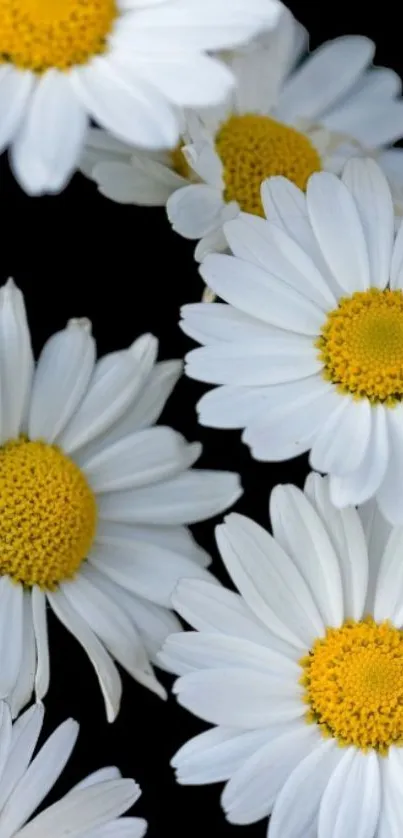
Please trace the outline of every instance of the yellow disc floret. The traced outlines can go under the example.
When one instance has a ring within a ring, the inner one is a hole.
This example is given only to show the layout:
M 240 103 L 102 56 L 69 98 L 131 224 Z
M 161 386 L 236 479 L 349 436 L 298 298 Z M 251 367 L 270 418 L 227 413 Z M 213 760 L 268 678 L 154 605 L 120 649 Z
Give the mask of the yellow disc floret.
M 20 68 L 42 73 L 51 68 L 66 70 L 75 65 L 84 64 L 94 56 L 103 53 L 106 48 L 107 39 L 118 13 L 116 0 L 0 0 L 0 63 L 11 63 Z
M 367 398 L 374 403 L 386 403 L 391 406 L 403 398 L 403 293 L 399 290 L 387 290 L 371 289 L 364 292 L 357 292 L 350 297 L 341 299 L 338 308 L 329 313 L 317 344 L 324 367 L 324 377 L 337 385 L 342 392 L 353 394 L 356 398 Z
M 306 720 L 319 724 L 324 735 L 336 738 L 341 745 L 353 745 L 365 751 L 373 747 L 384 755 L 392 744 L 403 745 L 403 632 L 388 623 L 376 624 L 371 617 L 360 622 L 348 621 L 339 629 L 328 628 L 325 638 L 316 640 L 310 654 L 299 662 L 304 671 L 301 682 L 305 688 L 305 701 L 311 707 Z
M 260 194 L 261 183 L 268 177 L 283 175 L 301 189 L 305 189 L 310 175 L 322 168 L 319 155 L 308 137 L 291 127 L 283 124 L 267 116 L 255 114 L 232 115 L 221 127 L 215 139 L 216 150 L 222 162 L 226 202 L 237 201 L 243 211 L 258 215 L 264 215 Z
M 95 533 L 97 514 L 95 497 L 82 472 L 58 447 L 39 441 L 28 441 L 21 438 L 8 442 L 0 448 L 0 575 L 7 575 L 13 580 L 30 587 L 36 584 L 44 589 L 53 590 L 62 581 L 73 577 L 90 549 Z

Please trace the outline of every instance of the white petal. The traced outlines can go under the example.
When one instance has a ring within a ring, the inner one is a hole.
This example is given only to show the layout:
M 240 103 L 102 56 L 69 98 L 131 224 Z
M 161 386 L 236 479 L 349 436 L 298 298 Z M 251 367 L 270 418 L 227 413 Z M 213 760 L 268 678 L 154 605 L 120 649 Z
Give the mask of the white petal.
M 167 200 L 174 191 L 186 185 L 187 181 L 169 168 L 166 164 L 148 157 L 144 152 L 130 153 L 130 158 L 127 162 L 121 158 L 115 159 L 108 159 L 109 155 L 99 155 L 98 160 L 91 170 L 90 175 L 97 182 L 100 193 L 106 197 L 120 203 L 144 206 L 165 206 Z
M 319 817 L 318 838 L 374 838 L 379 816 L 381 800 L 379 758 L 375 751 L 364 753 L 353 748 L 348 748 L 333 773 L 321 801 Z
M 129 349 L 104 356 L 96 365 L 89 388 L 76 413 L 57 440 L 64 450 L 70 454 L 80 448 L 111 427 L 125 412 L 135 398 L 154 363 L 157 350 L 157 341 L 152 335 L 142 335 Z
M 269 388 L 273 391 L 270 398 L 266 398 L 267 408 L 247 426 L 242 436 L 243 442 L 250 446 L 254 459 L 279 461 L 289 459 L 307 451 L 323 425 L 339 406 L 340 396 L 334 387 L 319 376 Z M 277 396 L 279 399 L 276 407 L 273 398 Z
M 401 560 L 403 541 L 403 527 L 396 527 L 391 532 L 381 559 L 378 576 L 375 586 L 374 611 L 374 617 L 376 621 L 390 620 L 400 627 L 403 622 L 403 564 Z
M 9 706 L 6 702 L 2 701 L 0 703 L 0 766 L 0 796 L 5 784 L 7 784 L 7 777 L 3 777 L 4 771 L 7 765 L 12 745 L 12 719 Z
M 216 527 L 216 539 L 223 560 L 231 577 L 249 606 L 257 616 L 274 634 L 299 649 L 303 650 L 310 647 L 314 639 L 324 633 L 323 621 L 303 578 L 293 562 L 271 536 L 260 526 L 248 518 L 233 513 L 226 518 L 226 524 Z
M 358 511 L 362 524 L 367 545 L 369 570 L 368 568 L 368 587 L 364 613 L 373 614 L 374 599 L 379 570 L 381 562 L 392 527 L 381 514 L 374 498 L 359 507 Z
M 0 837 L 5 838 L 15 834 L 36 809 L 53 786 L 63 770 L 73 750 L 79 730 L 78 723 L 69 718 L 55 730 L 42 747 L 19 780 L 3 808 L 0 826 Z
M 341 108 L 324 117 L 324 125 L 330 130 L 342 131 L 353 137 L 366 149 L 378 149 L 393 143 L 401 138 L 403 133 L 403 104 L 401 99 L 391 100 L 388 96 L 375 99 L 368 107 L 368 102 L 364 103 L 364 107 L 360 107 L 353 99 L 349 107 Z
M 179 704 L 206 721 L 215 724 L 221 724 L 246 729 L 254 729 L 291 721 L 302 717 L 307 710 L 300 697 L 297 683 L 290 692 L 289 685 L 274 677 L 269 673 L 262 673 L 251 670 L 245 679 L 245 669 L 227 668 L 215 670 L 200 670 L 186 674 L 175 682 L 173 689 Z
M 302 492 L 293 486 L 280 486 L 273 489 L 270 499 L 270 516 L 274 537 L 293 560 L 307 584 L 325 624 L 331 626 L 340 626 L 345 616 L 344 609 L 342 583 L 337 557 L 325 528 L 317 514 Z
M 338 407 L 330 416 L 319 431 L 313 444 L 310 456 L 310 465 L 319 471 L 344 476 L 356 471 L 360 466 L 369 448 L 372 426 L 372 407 L 367 399 L 354 400 L 351 396 L 341 395 Z
M 207 256 L 200 269 L 201 275 L 208 287 L 224 300 L 247 314 L 284 329 L 307 335 L 317 335 L 323 324 L 323 314 L 317 306 L 308 299 L 263 269 L 234 257 L 221 254 L 212 254 Z
M 148 824 L 144 819 L 131 817 L 122 817 L 120 818 L 111 820 L 102 826 L 92 829 L 85 833 L 85 838 L 143 838 L 148 828 Z
M 270 822 L 270 838 L 317 838 L 317 825 L 320 801 L 331 774 L 341 758 L 343 752 L 332 739 L 320 742 L 314 750 L 299 763 L 287 779 L 276 800 Z
M 39 79 L 32 94 L 30 104 L 12 147 L 12 165 L 27 194 L 38 195 L 48 192 L 57 192 L 64 188 L 76 168 L 84 143 L 88 120 L 84 109 L 77 97 L 69 79 L 69 74 L 55 69 L 48 69 Z
M 301 68 L 292 74 L 282 91 L 278 111 L 280 119 L 286 120 L 298 116 L 314 120 L 344 95 L 371 61 L 375 50 L 374 43 L 367 38 L 359 36 L 344 36 L 325 43 L 303 62 Z
M 176 611 L 191 625 L 201 632 L 211 632 L 249 640 L 285 654 L 290 658 L 297 659 L 298 653 L 293 647 L 277 639 L 255 615 L 240 595 L 217 585 L 198 580 L 184 579 L 178 584 L 172 598 L 172 604 Z
M 217 727 L 202 733 L 188 741 L 175 755 L 171 761 L 171 765 L 175 768 L 177 782 L 183 785 L 201 785 L 225 781 L 257 750 L 268 740 L 270 734 L 265 730 L 240 731 L 235 728 Z
M 208 303 L 187 304 L 181 308 L 181 315 L 182 319 L 180 323 L 183 332 L 198 342 L 204 345 L 214 344 L 218 342 L 236 342 L 240 340 L 264 338 L 272 334 L 276 330 L 258 320 L 243 313 L 228 305 L 217 303 L 213 306 Z
M 220 226 L 223 203 L 223 198 L 220 191 L 205 184 L 196 184 L 183 187 L 175 192 L 167 201 L 167 214 L 174 230 L 187 239 L 198 239 L 214 231 Z
M 179 138 L 179 125 L 173 109 L 156 88 L 140 79 L 139 75 L 133 80 L 130 73 L 130 66 L 122 66 L 112 62 L 109 57 L 94 57 L 89 64 L 73 68 L 70 74 L 71 83 L 78 97 L 96 122 L 122 141 L 143 148 L 157 149 L 174 147 Z
M 182 526 L 148 526 L 119 524 L 106 521 L 98 521 L 96 540 L 100 544 L 107 544 L 116 541 L 128 541 L 132 544 L 135 542 L 146 543 L 183 555 L 202 567 L 207 567 L 211 562 L 211 556 L 198 545 L 189 528 Z
M 258 217 L 242 216 L 226 223 L 224 227 L 225 234 L 234 255 L 239 258 L 248 261 L 266 270 L 277 278 L 304 295 L 319 306 L 321 310 L 326 311 L 336 306 L 336 300 L 310 255 L 285 231 L 279 227 Z
M 35 75 L 30 71 L 19 70 L 10 64 L 2 64 L 0 71 L 0 108 L 2 115 L 0 130 L 0 154 L 4 151 L 9 143 L 14 139 L 26 109 L 28 100 L 36 80 Z
M 157 420 L 182 371 L 182 361 L 166 361 L 155 365 L 145 378 L 139 392 L 133 402 L 120 418 L 112 424 L 110 428 L 86 445 L 75 455 L 75 459 L 80 465 L 92 457 L 103 451 L 107 447 L 138 430 L 141 430 L 154 424 Z
M 109 722 L 113 722 L 118 713 L 120 705 L 122 686 L 120 677 L 115 665 L 103 646 L 90 629 L 88 625 L 72 607 L 61 589 L 56 592 L 47 594 L 50 604 L 57 617 L 62 623 L 73 635 L 82 646 L 88 655 L 97 675 L 105 703 L 107 718 Z
M 0 290 L 0 385 L 1 389 L 0 412 L 0 444 L 9 439 L 17 438 L 21 432 L 32 381 L 33 367 L 33 355 L 23 296 L 11 279 Z
M 120 664 L 137 680 L 147 686 L 151 681 L 156 689 L 153 672 L 142 644 L 132 622 L 126 613 L 97 586 L 96 581 L 89 569 L 84 568 L 80 574 L 74 582 L 61 584 L 61 589 L 71 605 L 97 636 L 114 659 Z M 165 691 L 161 688 L 159 693 L 161 697 L 165 698 Z
M 400 403 L 392 410 L 386 410 L 385 414 L 390 446 L 390 455 L 389 460 L 383 481 L 378 490 L 376 496 L 380 509 L 383 514 L 391 524 L 398 525 L 403 524 L 403 505 L 401 497 L 401 492 L 403 484 L 403 407 Z
M 121 773 L 117 767 L 113 766 L 108 766 L 97 770 L 88 775 L 82 780 L 77 783 L 70 791 L 87 788 L 101 782 L 117 779 L 121 778 Z
M 229 781 L 222 795 L 222 805 L 229 821 L 236 824 L 248 824 L 259 820 L 270 813 L 280 789 L 298 764 L 302 760 L 319 744 L 320 734 L 316 726 L 304 725 L 300 723 L 278 737 L 263 746 L 242 765 Z
M 35 689 L 37 700 L 41 700 L 47 693 L 49 687 L 50 677 L 50 669 L 48 631 L 46 608 L 47 606 L 45 593 L 36 585 L 32 589 L 32 617 L 35 636 L 37 656 L 37 663 L 35 681 Z
M 395 242 L 392 256 L 390 280 L 390 287 L 393 289 L 403 289 L 403 220 L 399 227 Z
M 94 492 L 101 493 L 135 488 L 159 483 L 182 472 L 191 467 L 201 454 L 201 443 L 187 444 L 183 436 L 170 428 L 161 426 L 134 433 L 119 440 L 88 459 L 83 456 L 80 459 L 80 464 Z
M 307 204 L 310 220 L 317 240 L 326 261 L 340 287 L 349 293 L 369 288 L 371 280 L 367 245 L 357 207 L 351 194 L 345 185 L 335 175 L 325 172 L 312 175 L 308 183 L 307 192 Z
M 24 775 L 29 765 L 40 735 L 42 727 L 44 715 L 44 710 L 43 705 L 38 704 L 33 706 L 23 713 L 15 722 L 12 728 L 12 734 L 11 745 L 6 766 L 6 770 L 1 777 L 0 790 L 0 807 L 2 812 L 5 804 L 16 786 Z
M 293 660 L 268 648 L 248 640 L 205 632 L 186 632 L 173 635 L 167 639 L 159 656 L 168 670 L 180 675 L 199 669 L 241 668 L 250 669 L 264 673 L 268 672 L 289 683 L 291 690 L 293 683 L 298 681 L 300 674 L 300 668 Z
M 381 760 L 380 764 L 382 784 L 382 801 L 378 826 L 378 830 L 376 834 L 377 838 L 398 838 L 401 834 L 403 826 L 402 793 L 402 786 L 403 766 L 399 747 L 392 746 L 389 750 L 387 759 Z
M 18 834 L 18 838 L 63 838 L 66 834 L 66 824 L 68 824 L 69 838 L 80 838 L 93 829 L 107 823 L 110 819 L 120 815 L 129 808 L 137 797 L 137 787 L 133 780 L 125 779 L 116 779 L 103 782 L 85 789 L 73 790 L 38 815 L 23 829 Z
M 65 329 L 53 335 L 45 344 L 39 359 L 34 378 L 30 409 L 28 432 L 31 439 L 40 438 L 52 442 L 63 429 L 76 410 L 87 390 L 95 362 L 95 342 L 91 335 L 89 322 L 85 320 L 71 320 Z
M 89 556 L 90 563 L 118 585 L 135 594 L 165 607 L 170 607 L 171 596 L 176 585 L 180 578 L 192 577 L 208 580 L 214 579 L 210 573 L 184 556 L 146 542 L 131 542 L 104 538 L 100 544 L 96 542 Z
M 368 613 L 365 607 L 369 573 L 367 546 L 365 536 L 358 512 L 351 507 L 341 510 L 336 509 L 330 499 L 330 486 L 328 478 L 322 478 L 317 474 L 311 473 L 307 479 L 304 490 L 319 514 L 336 551 L 342 580 L 344 605 L 344 618 L 361 620 L 363 613 Z
M 193 350 L 186 357 L 186 374 L 193 379 L 215 384 L 229 384 L 259 386 L 278 384 L 310 377 L 320 372 L 323 365 L 317 357 L 317 351 L 311 339 L 301 335 L 283 333 L 278 336 L 269 335 L 265 338 L 240 341 L 235 343 L 223 342 Z
M 14 719 L 29 702 L 34 689 L 37 664 L 37 657 L 34 630 L 31 607 L 31 591 L 25 589 L 23 603 L 23 624 L 22 647 L 22 653 L 18 677 L 12 694 L 9 700 Z
M 118 493 L 105 493 L 99 499 L 98 510 L 100 519 L 131 524 L 141 523 L 159 525 L 189 524 L 212 517 L 235 503 L 242 493 L 239 483 L 238 475 L 228 472 L 218 472 L 203 470 L 190 470 L 161 484 Z
M 379 166 L 372 159 L 362 160 L 357 158 L 348 162 L 344 170 L 342 179 L 355 199 L 367 245 L 369 258 L 370 282 L 370 287 L 385 288 L 389 282 L 389 278 L 394 235 L 394 213 L 392 197 L 388 183 Z
M 16 685 L 22 660 L 23 622 L 23 601 L 24 595 L 23 586 L 10 580 L 8 576 L 1 576 L 0 581 L 0 658 L 1 662 L 0 671 L 0 698 L 6 698 L 10 696 Z
M 371 435 L 365 456 L 359 468 L 351 474 L 340 476 L 330 475 L 330 490 L 332 502 L 339 508 L 351 505 L 357 505 L 366 501 L 376 493 L 383 480 L 389 457 L 389 443 L 386 420 L 386 410 L 382 405 L 371 409 Z
M 171 55 L 169 62 L 163 54 L 160 59 L 157 55 L 150 61 L 149 55 L 143 56 L 133 56 L 133 66 L 141 78 L 158 89 L 169 101 L 180 107 L 193 107 L 200 108 L 221 102 L 222 96 L 222 91 L 230 92 L 233 82 L 232 74 L 225 64 L 207 55 L 185 52 L 182 55 L 179 51 Z

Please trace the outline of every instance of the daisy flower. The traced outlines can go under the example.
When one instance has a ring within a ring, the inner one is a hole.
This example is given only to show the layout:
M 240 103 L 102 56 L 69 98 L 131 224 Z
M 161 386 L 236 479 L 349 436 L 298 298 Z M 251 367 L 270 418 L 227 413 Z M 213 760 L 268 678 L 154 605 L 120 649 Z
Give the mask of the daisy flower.
M 70 757 L 78 735 L 79 726 L 73 719 L 69 719 L 59 726 L 32 759 L 41 732 L 43 721 L 43 705 L 35 705 L 27 711 L 12 725 L 9 707 L 5 702 L 0 702 L 0 832 L 1 838 L 64 838 L 68 835 L 77 838 L 106 838 L 107 834 L 118 838 L 142 838 L 147 828 L 146 821 L 135 817 L 119 817 L 140 798 L 141 791 L 133 780 L 122 778 L 117 768 L 109 767 L 99 770 L 88 776 L 59 800 L 31 818 L 58 779 Z
M 385 546 L 367 543 L 359 514 L 353 507 L 339 511 L 331 505 L 328 479 L 311 473 L 304 492 L 291 485 L 274 488 L 270 505 L 273 536 L 250 519 L 233 513 L 215 532 L 223 561 L 239 593 L 198 580 L 182 580 L 173 598 L 174 606 L 197 631 L 169 637 L 161 654 L 164 664 L 180 676 L 173 687 L 180 704 L 214 727 L 187 742 L 172 760 L 181 784 L 226 783 L 221 800 L 227 819 L 234 824 L 249 824 L 271 815 L 268 838 L 386 838 L 401 835 L 403 827 L 403 596 L 402 529 L 393 529 Z
M 177 107 L 212 105 L 227 95 L 233 80 L 228 68 L 204 52 L 233 46 L 275 23 L 282 6 L 275 0 L 125 0 L 0 0 L 0 152 L 10 145 L 12 167 L 21 186 L 30 194 L 60 191 L 76 168 L 90 118 L 94 120 L 118 138 L 142 147 L 156 149 L 174 146 L 178 139 Z
M 331 501 L 338 507 L 360 504 L 375 495 L 384 515 L 393 523 L 403 522 L 403 505 L 400 500 L 403 474 L 403 224 L 395 238 L 392 196 L 385 177 L 375 161 L 356 158 L 347 163 L 341 180 L 329 172 L 312 175 L 305 194 L 284 178 L 271 178 L 262 186 L 262 198 L 268 220 L 245 214 L 227 223 L 224 229 L 234 255 L 208 254 L 200 271 L 209 288 L 229 304 L 196 304 L 183 307 L 183 330 L 205 346 L 188 353 L 186 372 L 192 378 L 222 386 L 206 394 L 197 405 L 201 424 L 222 428 L 244 428 L 243 437 L 256 460 L 281 461 L 309 451 L 311 467 L 330 476 Z
M 188 239 L 200 239 L 195 255 L 200 261 L 207 252 L 226 250 L 227 245 L 223 231 L 225 221 L 242 211 L 263 216 L 260 186 L 268 176 L 285 176 L 301 189 L 305 188 L 311 174 L 324 169 L 339 174 L 348 158 L 359 155 L 375 156 L 393 183 L 397 206 L 403 214 L 403 150 L 388 147 L 403 135 L 403 102 L 400 97 L 401 81 L 390 69 L 370 67 L 376 46 L 368 38 L 356 36 L 341 37 L 326 43 L 309 55 L 307 48 L 308 34 L 287 10 L 281 16 L 276 29 L 236 54 L 228 62 L 237 80 L 233 96 L 220 108 L 205 112 L 199 121 L 194 118 L 191 125 L 192 140 L 183 151 L 200 181 L 177 190 L 168 200 L 167 212 L 174 229 Z
M 185 525 L 208 518 L 231 505 L 241 495 L 238 474 L 191 469 L 201 452 L 200 443 L 189 444 L 170 427 L 153 427 L 180 372 L 180 362 L 172 361 L 155 364 L 158 342 L 150 335 L 142 335 L 130 348 L 95 360 L 95 345 L 88 320 L 71 320 L 65 329 L 53 335 L 45 345 L 35 369 L 22 294 L 11 282 L 0 290 L 0 434 L 0 698 L 9 696 L 14 716 L 29 700 L 34 689 L 38 700 L 46 694 L 49 682 L 49 661 L 46 607 L 50 608 L 86 651 L 98 675 L 109 721 L 114 720 L 120 705 L 121 680 L 113 658 L 139 682 L 164 698 L 166 693 L 155 677 L 151 664 L 165 637 L 180 626 L 170 609 L 170 597 L 179 577 L 213 578 L 205 568 L 210 558 L 197 546 Z

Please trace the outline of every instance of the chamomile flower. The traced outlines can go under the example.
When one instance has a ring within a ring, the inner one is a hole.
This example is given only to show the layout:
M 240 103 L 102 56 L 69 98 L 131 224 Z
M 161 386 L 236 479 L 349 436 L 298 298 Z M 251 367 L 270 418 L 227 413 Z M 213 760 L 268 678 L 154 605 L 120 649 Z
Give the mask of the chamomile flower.
M 403 225 L 395 237 L 392 196 L 384 174 L 373 160 L 355 159 L 347 162 L 342 180 L 330 173 L 314 173 L 308 184 L 306 195 L 285 178 L 271 178 L 262 186 L 262 199 L 269 221 L 246 213 L 224 226 L 233 255 L 209 254 L 200 268 L 208 287 L 229 304 L 198 304 L 183 307 L 183 330 L 205 346 L 187 354 L 186 374 L 196 379 L 222 386 L 203 396 L 198 406 L 200 423 L 219 428 L 244 428 L 243 437 L 257 460 L 281 461 L 309 451 L 311 467 L 330 476 L 331 498 L 337 507 L 360 504 L 375 496 L 384 515 L 393 523 L 403 523 L 401 496 L 403 475 Z
M 260 188 L 263 181 L 270 176 L 285 176 L 303 190 L 311 174 L 323 170 L 339 174 L 348 158 L 359 155 L 376 157 L 393 184 L 396 209 L 403 214 L 403 150 L 388 147 L 403 135 L 403 102 L 400 97 L 401 81 L 392 70 L 370 67 L 376 46 L 368 38 L 356 36 L 341 37 L 326 43 L 308 56 L 307 49 L 307 32 L 286 10 L 274 31 L 245 47 L 229 59 L 228 64 L 238 80 L 234 93 L 221 108 L 206 111 L 188 125 L 193 140 L 184 147 L 184 154 L 200 180 L 174 192 L 167 202 L 168 216 L 175 230 L 186 238 L 200 240 L 195 253 L 196 259 L 201 260 L 206 253 L 225 250 L 227 246 L 223 230 L 225 221 L 242 211 L 263 216 Z
M 198 580 L 181 580 L 173 599 L 176 609 L 197 630 L 168 638 L 161 654 L 164 664 L 180 676 L 173 688 L 180 704 L 215 727 L 187 742 L 172 760 L 180 784 L 226 783 L 221 800 L 227 819 L 234 824 L 249 824 L 271 815 L 268 838 L 390 838 L 403 830 L 403 596 L 402 529 L 393 529 L 386 544 L 371 542 L 370 553 L 358 512 L 354 508 L 338 511 L 330 501 L 328 478 L 310 474 L 304 492 L 293 486 L 277 486 L 272 493 L 270 507 L 273 536 L 248 518 L 233 513 L 216 529 L 217 544 L 226 567 L 239 593 Z
M 233 80 L 229 69 L 205 52 L 237 44 L 276 22 L 282 5 L 274 0 L 111 0 L 0 0 L 0 152 L 10 145 L 12 167 L 21 186 L 30 194 L 57 192 L 64 187 L 76 167 L 84 142 L 89 120 L 93 119 L 119 139 L 145 148 L 156 149 L 173 147 L 178 140 L 179 128 L 176 107 L 210 105 L 226 96 Z
M 75 745 L 80 726 L 71 718 L 60 725 L 41 747 L 33 758 L 43 724 L 43 705 L 35 705 L 27 711 L 12 725 L 10 710 L 5 702 L 0 702 L 0 835 L 4 838 L 64 838 L 71 835 L 75 838 L 105 838 L 108 834 L 118 838 L 142 838 L 148 826 L 144 820 L 136 817 L 119 817 L 140 798 L 141 791 L 133 780 L 122 778 L 117 768 L 109 767 L 99 770 L 88 776 L 56 802 L 36 815 L 34 814 L 62 773 Z
M 34 689 L 38 700 L 46 694 L 49 682 L 49 661 L 47 623 L 47 605 L 84 648 L 96 670 L 105 701 L 108 720 L 113 721 L 119 709 L 122 683 L 114 659 L 142 684 L 164 698 L 165 694 L 150 665 L 166 636 L 180 626 L 170 609 L 170 597 L 178 579 L 184 576 L 208 577 L 209 557 L 197 546 L 185 525 L 208 518 L 232 504 L 241 495 L 237 474 L 191 469 L 201 452 L 199 443 L 189 444 L 170 427 L 153 427 L 182 368 L 176 360 L 155 364 L 158 342 L 150 335 L 143 335 L 127 350 L 111 353 L 97 361 L 89 320 L 73 320 L 45 344 L 35 369 L 22 295 L 11 282 L 0 290 L 0 418 L 0 697 L 9 697 L 14 715 L 28 702 Z

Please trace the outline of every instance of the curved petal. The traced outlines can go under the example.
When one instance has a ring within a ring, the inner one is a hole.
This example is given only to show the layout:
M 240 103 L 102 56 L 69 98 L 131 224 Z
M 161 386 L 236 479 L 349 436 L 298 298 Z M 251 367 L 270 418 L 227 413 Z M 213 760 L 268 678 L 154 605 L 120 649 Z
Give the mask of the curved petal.
M 49 687 L 50 677 L 50 664 L 47 617 L 46 610 L 47 606 L 45 593 L 36 584 L 32 589 L 32 616 L 36 645 L 37 662 L 35 680 L 35 690 L 37 701 L 40 701 L 47 693 Z
M 35 74 L 29 71 L 19 70 L 10 64 L 2 64 L 0 71 L 0 109 L 2 116 L 0 127 L 0 154 L 5 150 L 9 143 L 13 141 L 23 118 L 28 102 L 36 80 Z
M 322 798 L 319 815 L 318 838 L 374 838 L 378 821 L 381 803 L 381 792 L 379 758 L 375 751 L 364 753 L 353 748 L 348 748 L 332 774 Z
M 37 664 L 37 659 L 35 639 L 31 605 L 32 596 L 30 590 L 24 590 L 23 607 L 22 654 L 19 669 L 18 677 L 11 695 L 9 701 L 12 712 L 13 718 L 17 717 L 22 709 L 28 704 L 32 696 L 34 689 Z
M 301 671 L 297 663 L 292 659 L 273 650 L 248 640 L 205 632 L 183 632 L 171 636 L 167 639 L 158 657 L 162 660 L 168 670 L 178 675 L 182 675 L 194 670 L 233 667 L 270 673 L 288 682 L 291 689 L 293 683 L 298 681 Z
M 1 812 L 14 789 L 24 775 L 30 763 L 40 735 L 43 723 L 44 713 L 44 708 L 42 704 L 36 704 L 24 712 L 14 723 L 12 729 L 12 736 L 6 766 L 6 771 L 1 775 L 0 795 Z
M 312 445 L 310 456 L 310 465 L 315 469 L 321 472 L 333 474 L 340 476 L 348 475 L 356 471 L 362 463 L 369 448 L 372 426 L 372 409 L 370 403 L 365 399 L 355 400 L 349 396 L 342 394 L 339 398 L 339 404 L 335 411 L 329 416 L 317 434 Z
M 23 585 L 14 583 L 8 576 L 0 576 L 0 658 L 1 662 L 0 671 L 0 698 L 9 698 L 13 691 L 18 680 L 22 658 L 23 626 L 24 616 L 23 610 L 24 600 Z
M 226 781 L 256 751 L 267 742 L 270 735 L 267 730 L 240 731 L 236 728 L 220 727 L 208 730 L 189 740 L 176 753 L 171 761 L 171 765 L 175 769 L 177 782 L 183 785 L 201 785 Z
M 385 410 L 385 415 L 389 439 L 390 449 L 390 456 L 384 478 L 377 492 L 376 497 L 380 509 L 383 514 L 392 525 L 399 525 L 403 524 L 403 505 L 401 495 L 403 484 L 403 404 L 398 404 L 391 410 Z
M 336 507 L 341 508 L 351 505 L 357 505 L 366 501 L 376 493 L 383 480 L 389 459 L 389 440 L 386 419 L 386 409 L 382 406 L 371 407 L 372 417 L 372 424 L 370 440 L 364 457 L 358 469 L 353 473 L 341 476 L 330 475 L 330 493 L 332 501 Z
M 11 279 L 0 290 L 0 444 L 8 440 L 19 436 L 23 428 L 28 400 L 32 382 L 34 361 L 23 296 Z

